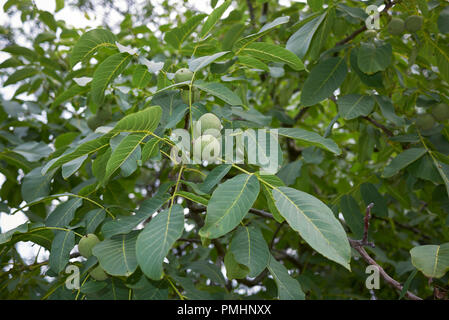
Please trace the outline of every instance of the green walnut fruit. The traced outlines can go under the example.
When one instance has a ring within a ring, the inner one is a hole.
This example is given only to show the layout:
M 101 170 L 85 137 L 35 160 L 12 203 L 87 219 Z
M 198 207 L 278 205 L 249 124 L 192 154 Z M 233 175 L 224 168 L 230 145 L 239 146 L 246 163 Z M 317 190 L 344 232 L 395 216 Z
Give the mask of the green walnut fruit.
M 207 160 L 205 161 L 211 162 L 215 161 L 219 157 L 221 149 L 221 145 L 219 141 L 212 135 L 207 134 L 201 136 L 194 141 L 194 154 L 196 159 L 201 159 L 202 161 Z
M 186 68 L 182 68 L 178 70 L 177 70 L 174 76 L 174 80 L 176 84 L 177 83 L 188 81 L 191 81 L 193 76 L 193 72 Z
M 92 115 L 87 118 L 87 124 L 90 129 L 94 131 L 97 127 L 101 126 L 101 122 L 102 123 L 99 118 L 96 115 Z
M 420 116 L 419 114 L 415 122 L 417 127 L 423 130 L 428 130 L 432 128 L 435 124 L 435 119 L 429 114 L 421 114 Z
M 92 250 L 95 245 L 101 241 L 98 238 L 95 234 L 88 234 L 87 236 L 83 236 L 80 241 L 78 245 L 78 248 L 79 252 L 83 257 L 88 258 L 93 255 L 92 254 Z
M 91 270 L 89 273 L 92 278 L 98 281 L 103 281 L 107 279 L 108 277 L 108 276 L 104 270 L 98 264 L 98 266 Z
M 188 105 L 189 105 L 189 91 L 188 89 L 185 89 L 181 90 L 181 98 L 184 103 Z M 200 98 L 200 92 L 198 89 L 194 88 L 192 90 L 192 103 L 199 100 Z
M 405 24 L 403 20 L 400 18 L 394 17 L 396 18 L 392 18 L 389 23 L 387 28 L 389 33 L 393 35 L 400 35 L 404 32 L 405 28 Z
M 408 17 L 407 17 L 405 21 L 405 26 L 406 30 L 413 33 L 414 32 L 416 32 L 420 30 L 423 24 L 423 18 L 420 16 L 416 15 L 412 15 Z
M 195 137 L 198 137 L 204 134 L 208 134 L 213 136 L 217 138 L 221 135 L 220 130 L 221 132 L 222 127 L 221 123 L 218 117 L 211 113 L 207 113 L 203 115 L 195 122 L 194 127 L 194 133 Z
M 377 31 L 373 29 L 370 29 L 366 31 L 365 34 L 366 38 L 369 39 L 375 38 L 377 35 Z
M 103 124 L 108 122 L 111 121 L 112 118 L 112 114 L 111 110 L 109 106 L 104 106 L 106 107 L 100 107 L 98 111 L 97 112 L 97 116 L 99 120 Z
M 433 116 L 437 121 L 442 122 L 447 120 L 448 118 L 449 120 L 449 106 L 443 103 L 441 103 L 433 107 L 431 112 Z
M 173 162 L 177 165 L 183 163 L 190 163 L 190 157 L 189 159 L 190 154 L 187 150 L 183 149 L 181 149 L 177 146 L 173 146 L 171 150 L 170 157 Z

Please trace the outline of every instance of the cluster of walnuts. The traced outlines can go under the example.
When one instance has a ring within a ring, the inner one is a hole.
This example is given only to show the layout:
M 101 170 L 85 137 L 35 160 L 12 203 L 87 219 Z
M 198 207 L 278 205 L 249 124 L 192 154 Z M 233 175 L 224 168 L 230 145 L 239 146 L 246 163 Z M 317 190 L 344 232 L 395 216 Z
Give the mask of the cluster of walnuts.
M 429 113 L 418 114 L 415 120 L 415 123 L 418 128 L 422 130 L 429 130 L 433 128 L 437 122 L 443 122 L 449 119 L 449 106 L 444 103 L 439 103 L 432 107 Z M 394 36 L 401 36 L 404 32 L 413 33 L 419 31 L 422 27 L 424 22 L 422 17 L 418 15 L 410 15 L 404 21 L 402 18 L 396 17 L 392 17 L 387 27 L 387 31 Z M 376 36 L 377 32 L 374 30 L 366 30 L 366 37 L 371 38 Z
M 444 103 L 440 103 L 433 106 L 430 113 L 419 114 L 416 119 L 415 123 L 418 128 L 424 130 L 429 130 L 433 128 L 436 122 L 443 122 L 449 119 L 449 106 Z
M 193 125 L 193 148 L 201 152 L 201 159 L 210 162 L 216 159 L 221 149 L 221 144 L 219 140 L 221 136 L 221 132 L 222 126 L 219 118 L 212 113 L 204 113 Z M 200 91 L 196 88 L 192 88 L 190 94 L 188 86 L 181 86 L 181 97 L 184 103 L 189 104 L 200 99 Z M 187 82 L 187 81 L 191 82 L 193 74 L 188 68 L 182 68 L 177 70 L 174 76 L 175 83 Z
M 423 17 L 416 15 L 411 15 L 406 18 L 405 21 L 401 18 L 397 17 L 393 17 L 390 21 L 387 27 L 387 31 L 392 35 L 396 36 L 400 36 L 406 31 L 409 33 L 414 33 L 418 31 L 422 28 L 423 22 Z M 369 38 L 373 38 L 377 36 L 377 31 L 373 29 L 370 29 L 365 32 L 365 37 L 369 39 Z
M 100 242 L 99 238 L 94 234 L 89 234 L 87 235 L 82 237 L 78 244 L 78 250 L 82 257 L 88 258 L 92 256 L 92 250 L 94 246 Z M 89 272 L 90 276 L 94 279 L 98 281 L 102 281 L 107 280 L 108 276 L 102 267 L 99 264 Z
M 390 34 L 399 36 L 400 35 L 405 31 L 412 33 L 419 31 L 422 27 L 423 23 L 423 19 L 421 16 L 415 15 L 411 15 L 406 18 L 405 21 L 402 19 L 398 17 L 393 17 L 390 21 L 387 28 Z
M 101 126 L 107 123 L 112 120 L 112 113 L 110 104 L 106 104 L 101 106 L 100 106 L 96 114 L 92 115 L 87 118 L 87 124 L 90 129 L 94 131 L 95 131 L 96 128 Z

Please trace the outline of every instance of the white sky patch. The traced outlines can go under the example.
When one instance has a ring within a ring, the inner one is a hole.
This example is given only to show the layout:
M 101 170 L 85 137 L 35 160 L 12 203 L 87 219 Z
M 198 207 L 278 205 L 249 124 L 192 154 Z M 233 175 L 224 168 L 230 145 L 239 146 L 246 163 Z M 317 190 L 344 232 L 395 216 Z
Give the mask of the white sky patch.
M 84 86 L 91 82 L 93 78 L 89 77 L 82 77 L 78 78 L 73 78 L 74 81 L 80 86 Z
M 145 58 L 140 56 L 139 58 L 139 62 L 147 67 L 150 73 L 157 73 L 163 68 L 164 64 L 164 62 L 154 62 L 149 60 Z
M 195 225 L 195 224 L 184 223 L 184 228 L 186 232 L 189 232 L 194 229 Z
M 116 86 L 115 88 L 121 91 L 122 93 L 127 94 L 131 89 L 131 88 L 124 86 Z
M 1 212 L 0 215 L 0 222 L 1 232 L 3 233 L 13 229 L 26 222 L 29 220 L 26 215 L 21 212 L 18 212 L 13 215 L 10 215 L 3 212 Z
M 134 49 L 129 46 L 125 46 L 120 44 L 120 43 L 116 41 L 115 43 L 120 53 L 124 53 L 125 52 L 131 55 L 136 55 L 137 53 L 137 49 Z

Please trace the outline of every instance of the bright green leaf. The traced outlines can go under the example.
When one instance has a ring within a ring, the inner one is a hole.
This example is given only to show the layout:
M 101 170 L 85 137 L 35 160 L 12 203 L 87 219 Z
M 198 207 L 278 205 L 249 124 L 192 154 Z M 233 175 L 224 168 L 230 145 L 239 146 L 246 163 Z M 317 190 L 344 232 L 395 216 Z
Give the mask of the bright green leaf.
M 311 106 L 321 101 L 330 97 L 333 93 L 343 82 L 347 73 L 347 67 L 345 61 L 341 58 L 333 57 L 321 62 L 312 69 L 303 86 L 301 97 L 301 103 L 305 106 Z
M 320 200 L 307 193 L 287 187 L 280 187 L 272 190 L 276 205 L 281 214 L 293 229 L 298 232 L 303 239 L 314 249 L 327 258 L 340 264 L 350 270 L 349 262 L 351 257 L 351 253 L 349 243 L 345 231 L 330 209 Z
M 163 261 L 166 256 L 177 239 L 180 238 L 184 229 L 184 215 L 183 208 L 179 205 L 176 204 L 158 214 L 147 223 L 144 229 L 138 236 L 136 245 L 137 261 L 143 273 L 152 280 L 160 280 L 163 275 Z
M 248 212 L 258 196 L 260 188 L 258 180 L 254 175 L 241 174 L 228 180 L 217 187 L 213 193 L 208 205 L 205 224 L 199 231 L 200 236 L 212 239 L 217 238 L 227 233 L 236 227 Z
M 255 277 L 258 275 L 267 267 L 270 256 L 270 252 L 259 228 L 251 227 L 239 227 L 235 232 L 230 245 L 230 249 L 236 261 L 240 264 L 247 266 L 250 270 L 249 277 Z
M 104 93 L 109 83 L 116 77 L 123 72 L 126 67 L 131 60 L 132 56 L 127 53 L 117 53 L 105 59 L 97 68 L 94 73 L 92 82 L 91 86 L 92 90 L 91 93 L 93 101 L 98 105 L 101 105 L 104 99 Z
M 93 255 L 97 257 L 102 268 L 109 274 L 115 276 L 123 276 L 128 277 L 137 269 L 136 247 L 136 243 L 138 232 L 135 231 L 128 234 L 115 236 L 109 239 L 107 239 L 95 245 L 92 251 Z
M 410 251 L 412 262 L 412 264 L 426 276 L 430 278 L 442 278 L 449 269 L 449 243 L 445 243 L 440 245 L 426 245 L 414 247 Z
M 298 71 L 304 69 L 304 66 L 301 60 L 294 54 L 290 51 L 282 47 L 273 44 L 261 42 L 255 42 L 247 45 L 241 52 L 243 54 L 248 54 L 256 58 L 269 61 L 275 62 L 279 62 L 284 63 L 288 65 L 293 69 Z
M 272 256 L 270 254 L 270 261 L 269 259 L 268 269 L 270 273 L 275 281 L 278 289 L 277 295 L 280 300 L 305 300 L 305 295 L 298 281 L 291 277 L 288 272 L 286 268 Z
M 71 53 L 70 62 L 72 67 L 77 63 L 86 59 L 94 54 L 99 48 L 104 47 L 116 47 L 115 43 L 118 39 L 109 30 L 103 29 L 95 29 L 89 31 L 82 35 L 78 41 L 75 45 Z
M 401 153 L 390 162 L 385 168 L 382 174 L 383 177 L 388 178 L 393 176 L 406 167 L 418 159 L 426 153 L 426 149 L 422 148 L 410 148 Z

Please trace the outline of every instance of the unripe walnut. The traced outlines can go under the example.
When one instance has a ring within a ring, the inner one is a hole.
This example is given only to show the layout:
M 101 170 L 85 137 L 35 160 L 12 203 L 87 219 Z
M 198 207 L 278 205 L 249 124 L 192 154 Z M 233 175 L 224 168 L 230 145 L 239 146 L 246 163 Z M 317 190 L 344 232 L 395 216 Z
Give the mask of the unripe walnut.
M 188 81 L 191 81 L 193 76 L 193 72 L 186 68 L 182 68 L 178 70 L 177 70 L 174 76 L 174 80 L 176 84 L 177 83 Z
M 78 248 L 79 252 L 83 257 L 88 258 L 93 255 L 92 254 L 92 250 L 95 245 L 101 241 L 98 238 L 95 234 L 88 234 L 87 236 L 83 236 L 80 241 L 78 245 Z
M 103 106 L 105 107 L 100 107 L 98 111 L 97 110 L 97 115 L 96 115 L 100 122 L 103 124 L 110 121 L 112 118 L 112 114 L 110 106 Z
M 171 150 L 170 157 L 175 164 L 185 163 L 189 163 L 190 161 L 189 156 L 190 158 L 190 153 L 187 151 L 183 149 L 181 149 L 177 146 L 173 146 Z
M 449 119 L 449 106 L 443 103 L 440 103 L 432 108 L 432 114 L 437 121 L 442 122 L 448 119 Z
M 404 32 L 405 26 L 405 25 L 404 21 L 400 18 L 395 17 L 390 20 L 390 21 L 387 28 L 389 33 L 393 35 L 400 35 Z
M 435 124 L 435 119 L 429 114 L 420 114 L 422 115 L 418 115 L 418 116 L 415 123 L 418 128 L 424 130 L 428 130 L 432 128 Z
M 103 281 L 107 279 L 108 277 L 108 276 L 101 266 L 99 264 L 98 266 L 91 270 L 89 273 L 92 278 L 98 281 Z
M 199 137 L 193 143 L 195 158 L 199 160 L 205 160 L 210 163 L 216 160 L 220 154 L 221 149 L 221 145 L 219 141 L 212 135 L 207 134 Z
M 423 18 L 420 16 L 416 15 L 412 15 L 408 17 L 407 17 L 405 21 L 405 26 L 406 30 L 413 33 L 418 31 L 421 29 L 423 22 Z
M 220 132 L 222 128 L 221 122 L 220 121 L 218 117 L 211 113 L 207 113 L 203 115 L 195 122 L 194 127 L 194 137 L 198 137 L 204 134 L 208 134 L 213 136 L 217 138 L 221 135 Z
M 371 39 L 377 36 L 377 34 L 376 30 L 370 29 L 366 31 L 365 34 L 366 38 Z
M 92 115 L 87 118 L 87 126 L 94 132 L 97 127 L 101 126 L 101 122 L 96 115 Z

